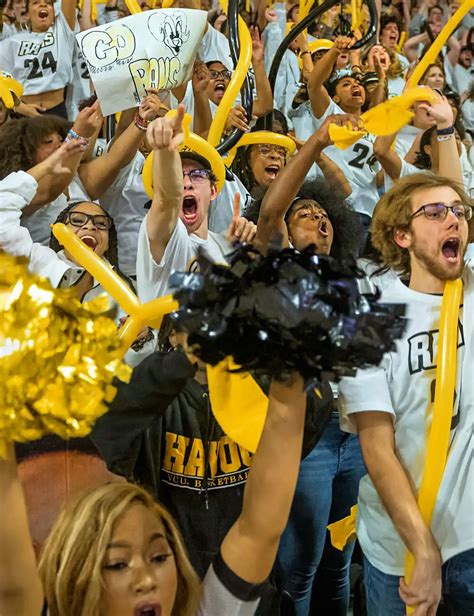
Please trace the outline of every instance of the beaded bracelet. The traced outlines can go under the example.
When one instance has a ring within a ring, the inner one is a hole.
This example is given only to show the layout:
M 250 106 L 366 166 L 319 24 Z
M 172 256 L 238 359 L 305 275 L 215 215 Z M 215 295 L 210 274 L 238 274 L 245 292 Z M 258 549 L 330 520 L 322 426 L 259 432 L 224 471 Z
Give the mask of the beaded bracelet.
M 149 123 L 149 121 L 141 118 L 138 112 L 137 111 L 134 117 L 134 123 L 136 127 L 140 130 L 144 132 L 146 131 Z
M 86 143 L 86 145 L 89 145 L 89 138 L 83 137 L 78 134 L 71 128 L 68 132 L 66 138 L 63 140 L 67 143 L 73 140 L 79 140 L 79 139 Z

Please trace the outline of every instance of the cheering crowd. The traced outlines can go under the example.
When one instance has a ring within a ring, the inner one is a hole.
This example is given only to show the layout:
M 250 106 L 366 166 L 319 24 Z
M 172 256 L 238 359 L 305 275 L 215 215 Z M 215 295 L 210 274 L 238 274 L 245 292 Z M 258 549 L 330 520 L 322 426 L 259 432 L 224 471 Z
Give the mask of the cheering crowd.
M 461 4 L 453 0 L 377 1 L 376 35 L 359 48 L 371 18 L 365 5 L 342 0 L 296 37 L 282 56 L 272 93 L 270 67 L 282 40 L 299 19 L 299 4 L 261 0 L 241 3 L 239 14 L 249 26 L 252 50 L 250 77 L 254 105 L 250 117 L 240 94 L 229 108 L 222 139 L 239 129 L 245 134 L 259 132 L 261 141 L 238 147 L 221 183 L 211 159 L 185 147 L 185 114 L 190 114 L 191 130 L 206 140 L 233 74 L 226 13 L 206 0 L 178 0 L 170 7 L 207 10 L 208 22 L 189 81 L 170 91 L 149 90 L 139 106 L 105 119 L 75 34 L 130 15 L 122 0 L 96 4 L 90 0 L 0 0 L 0 251 L 28 258 L 30 271 L 48 279 L 54 288 L 73 288 L 82 303 L 107 292 L 51 234 L 51 224 L 62 222 L 114 270 L 143 303 L 172 293 L 171 274 L 196 271 L 201 250 L 215 263 L 224 263 L 236 244 L 253 244 L 261 253 L 290 247 L 301 253 L 314 244 L 318 253 L 338 260 L 355 259 L 364 275 L 359 282 L 361 293 L 380 292 L 382 302 L 406 304 L 407 329 L 381 363 L 310 391 L 296 372 L 285 383 L 270 379 L 258 384 L 268 397 L 268 414 L 257 451 L 253 454 L 228 436 L 213 415 L 205 367 L 182 327 L 166 316 L 159 330 L 144 327 L 124 357 L 133 370 L 130 383 L 116 382 L 117 394 L 88 437 L 64 440 L 55 435 L 9 447 L 0 464 L 0 615 L 95 616 L 314 616 L 402 616 L 411 605 L 415 616 L 472 616 L 474 612 L 474 354 L 474 222 L 474 7 L 469 10 L 419 80 L 427 95 L 411 103 L 412 119 L 395 133 L 378 137 L 364 130 L 362 114 L 405 92 L 411 75 Z M 458 325 L 457 365 L 447 460 L 431 521 L 422 517 L 416 497 L 422 482 L 436 387 L 439 324 L 445 281 L 461 278 L 464 286 Z M 357 503 L 357 538 L 340 549 L 333 546 L 327 526 L 348 516 Z M 330 126 L 362 132 L 345 150 L 334 143 Z M 109 294 L 110 309 L 120 330 L 129 316 Z M 408 550 L 416 560 L 411 577 L 406 577 L 405 556 Z M 152 153 L 151 182 L 144 177 L 145 159 Z M 141 0 L 142 11 L 161 7 Z

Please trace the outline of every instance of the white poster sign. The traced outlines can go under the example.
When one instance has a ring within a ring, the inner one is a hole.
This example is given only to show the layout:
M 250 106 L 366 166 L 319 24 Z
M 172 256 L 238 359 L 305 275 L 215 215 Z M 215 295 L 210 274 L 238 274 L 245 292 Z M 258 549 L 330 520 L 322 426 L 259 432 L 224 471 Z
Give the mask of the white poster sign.
M 146 89 L 151 87 L 160 90 L 171 90 L 189 79 L 196 54 L 207 24 L 207 13 L 199 10 L 181 9 L 158 9 L 130 16 L 77 34 L 76 38 L 82 53 L 87 62 L 90 74 L 104 115 L 109 115 L 118 111 L 138 106 L 146 95 Z

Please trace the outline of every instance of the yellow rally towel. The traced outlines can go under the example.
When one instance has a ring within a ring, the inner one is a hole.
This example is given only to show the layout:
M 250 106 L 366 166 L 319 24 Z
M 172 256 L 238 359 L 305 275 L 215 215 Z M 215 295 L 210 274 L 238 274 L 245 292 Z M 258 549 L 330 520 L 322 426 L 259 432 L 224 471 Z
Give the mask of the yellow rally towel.
M 350 515 L 327 526 L 330 533 L 332 546 L 342 551 L 348 542 L 356 538 L 356 523 L 357 505 L 353 505 L 351 509 Z
M 408 90 L 401 95 L 382 103 L 362 114 L 360 118 L 364 125 L 365 130 L 353 130 L 348 126 L 339 126 L 331 124 L 329 127 L 329 135 L 335 146 L 341 149 L 346 149 L 355 143 L 368 132 L 377 136 L 383 136 L 390 135 L 397 132 L 412 119 L 414 114 L 409 110 L 416 101 L 436 102 L 436 94 L 428 88 L 422 87 L 418 87 Z
M 227 358 L 216 366 L 207 365 L 207 373 L 210 399 L 213 413 L 222 429 L 229 437 L 252 453 L 256 451 L 263 428 L 268 406 L 268 398 L 249 373 L 236 373 L 231 371 L 239 367 L 229 358 Z

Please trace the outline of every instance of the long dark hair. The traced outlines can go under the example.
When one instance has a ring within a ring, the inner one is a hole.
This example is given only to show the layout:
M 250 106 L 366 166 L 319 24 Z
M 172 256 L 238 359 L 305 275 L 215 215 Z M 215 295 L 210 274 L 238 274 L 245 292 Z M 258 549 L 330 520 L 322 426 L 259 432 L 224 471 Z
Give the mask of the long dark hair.
M 116 273 L 128 284 L 131 289 L 135 292 L 135 288 L 132 280 L 120 270 L 118 256 L 118 240 L 117 231 L 113 219 L 101 205 L 94 203 L 96 205 L 101 208 L 105 215 L 109 217 L 111 221 L 111 226 L 108 232 L 109 234 L 108 248 L 105 252 L 103 256 L 113 267 Z M 78 201 L 70 202 L 67 207 L 62 210 L 56 219 L 54 224 L 59 223 L 66 224 L 69 212 L 73 210 L 77 206 L 83 203 L 91 203 L 88 201 L 80 200 Z M 61 245 L 53 234 L 51 233 L 49 245 L 52 250 L 58 252 L 63 249 Z

